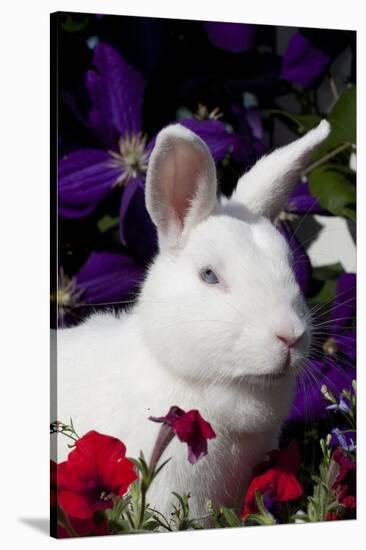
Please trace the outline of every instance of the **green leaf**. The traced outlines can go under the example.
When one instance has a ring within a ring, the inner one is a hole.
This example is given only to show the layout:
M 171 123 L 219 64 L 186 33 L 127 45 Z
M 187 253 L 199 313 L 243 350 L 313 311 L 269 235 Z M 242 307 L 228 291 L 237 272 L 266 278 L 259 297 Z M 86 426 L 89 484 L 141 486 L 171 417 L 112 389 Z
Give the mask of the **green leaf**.
M 327 280 L 321 289 L 311 300 L 312 303 L 323 304 L 330 304 L 333 300 L 335 296 L 337 280 Z
M 320 281 L 326 281 L 330 279 L 337 279 L 344 271 L 342 264 L 339 262 L 327 265 L 313 268 L 313 278 Z
M 165 466 L 171 459 L 172 458 L 170 458 L 166 460 L 155 470 L 154 471 L 152 475 L 152 480 L 155 479 L 155 478 Z
M 229 527 L 235 527 L 242 526 L 242 522 L 241 521 L 236 514 L 232 509 L 225 507 L 221 507 L 220 510 L 226 521 Z
M 353 86 L 349 88 L 339 97 L 328 118 L 332 128 L 333 139 L 339 143 L 344 142 L 348 142 L 354 144 L 356 143 L 356 87 Z
M 61 22 L 61 28 L 68 32 L 78 32 L 83 30 L 87 27 L 89 20 L 89 15 L 80 15 L 78 16 L 67 14 Z
M 150 520 L 146 522 L 145 522 L 143 526 L 143 529 L 147 530 L 152 531 L 159 527 L 160 526 L 160 522 L 154 520 Z
M 120 220 L 119 216 L 115 217 L 113 217 L 109 215 L 106 215 L 100 219 L 97 223 L 98 230 L 102 233 L 104 233 L 113 228 L 114 228 L 119 225 Z
M 317 115 L 312 114 L 306 115 L 289 113 L 285 111 L 279 110 L 270 110 L 269 112 L 272 114 L 278 115 L 285 119 L 284 121 L 292 130 L 296 126 L 295 130 L 300 134 L 304 134 L 304 133 L 318 125 L 321 121 L 321 117 Z
M 318 167 L 309 174 L 310 189 L 311 193 L 315 196 L 322 207 L 335 215 L 342 216 L 346 208 L 355 205 L 356 201 L 356 192 L 354 186 L 342 173 L 336 169 L 335 165 L 329 164 Z
M 350 219 L 354 222 L 356 222 L 356 209 L 351 207 L 346 207 L 342 209 L 341 214 L 341 215 Z
M 345 143 L 354 144 L 356 143 L 356 89 L 353 85 L 345 91 L 339 98 L 327 118 L 331 125 L 331 132 L 329 136 L 325 141 L 318 149 L 314 157 L 319 158 L 323 156 L 329 151 Z

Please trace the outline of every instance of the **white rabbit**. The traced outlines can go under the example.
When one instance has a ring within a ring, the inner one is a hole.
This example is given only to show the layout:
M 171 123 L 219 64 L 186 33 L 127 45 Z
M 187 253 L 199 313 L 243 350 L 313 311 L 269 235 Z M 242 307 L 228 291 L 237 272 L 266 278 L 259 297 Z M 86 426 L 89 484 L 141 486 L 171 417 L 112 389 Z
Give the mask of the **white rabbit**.
M 205 143 L 194 133 L 178 124 L 167 127 L 160 132 L 150 158 L 146 183 L 146 206 L 158 230 L 160 251 L 148 271 L 135 308 L 117 318 L 111 314 L 96 314 L 78 327 L 58 331 L 57 352 L 57 419 L 66 423 L 71 416 L 80 435 L 92 429 L 120 438 L 127 445 L 127 456 L 137 457 L 141 448 L 149 459 L 160 425 L 147 420 L 149 416 L 164 416 L 173 404 L 185 410 L 197 409 L 216 431 L 216 438 L 208 441 L 208 455 L 194 465 L 188 462 L 186 445 L 175 438 L 164 452 L 163 458 L 173 457 L 156 479 L 148 494 L 148 502 L 164 513 L 169 513 L 173 498 L 170 492 L 191 493 L 191 509 L 194 516 L 206 514 L 206 500 L 240 509 L 253 466 L 264 459 L 266 452 L 277 446 L 281 426 L 293 401 L 295 381 L 309 350 L 311 331 L 307 318 L 307 309 L 291 268 L 291 254 L 285 240 L 271 222 L 281 210 L 313 151 L 329 135 L 330 125 L 324 120 L 318 126 L 296 141 L 264 157 L 240 179 L 232 197 L 219 202 L 216 197 L 217 185 L 215 164 Z M 65 441 L 58 437 L 58 460 L 64 459 L 68 451 Z

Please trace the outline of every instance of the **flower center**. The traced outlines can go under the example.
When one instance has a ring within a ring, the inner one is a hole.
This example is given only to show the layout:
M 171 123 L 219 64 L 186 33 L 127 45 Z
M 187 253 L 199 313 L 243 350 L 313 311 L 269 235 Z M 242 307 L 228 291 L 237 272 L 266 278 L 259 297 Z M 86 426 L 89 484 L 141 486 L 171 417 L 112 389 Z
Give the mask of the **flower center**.
M 113 185 L 121 187 L 129 182 L 129 180 L 138 176 L 146 173 L 148 165 L 148 154 L 146 151 L 146 143 L 147 137 L 141 133 L 135 134 L 126 134 L 120 137 L 118 144 L 118 152 L 113 151 L 109 151 L 109 153 L 112 157 L 111 166 L 121 169 L 121 173 Z
M 107 492 L 103 490 L 100 494 L 99 499 L 105 502 L 107 502 L 111 500 L 113 495 L 112 493 L 107 493 Z
M 282 221 L 294 221 L 300 217 L 296 214 L 282 210 L 278 215 L 275 220 L 274 223 L 275 225 Z
M 57 304 L 59 317 L 62 321 L 66 314 L 71 312 L 72 309 L 77 306 L 84 303 L 79 299 L 84 291 L 85 290 L 77 286 L 76 279 L 68 277 L 61 268 L 59 273 L 58 282 L 58 289 L 51 296 L 51 300 Z
M 334 356 L 337 352 L 338 349 L 337 346 L 335 339 L 333 337 L 329 337 L 324 343 L 323 346 L 323 350 L 327 355 Z
M 200 103 L 199 102 L 198 107 L 196 112 L 194 115 L 196 119 L 201 120 L 217 120 L 223 117 L 223 113 L 219 111 L 219 107 L 216 107 L 211 111 L 208 110 L 207 106 L 204 105 Z

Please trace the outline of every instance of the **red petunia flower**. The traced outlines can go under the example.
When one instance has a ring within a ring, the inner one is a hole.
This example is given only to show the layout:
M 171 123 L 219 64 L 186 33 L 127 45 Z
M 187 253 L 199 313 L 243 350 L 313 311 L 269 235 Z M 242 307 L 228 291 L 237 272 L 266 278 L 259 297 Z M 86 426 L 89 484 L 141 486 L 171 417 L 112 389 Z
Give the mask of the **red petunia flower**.
M 91 518 L 96 511 L 113 507 L 112 495 L 122 496 L 126 493 L 130 484 L 137 479 L 133 463 L 125 457 L 126 447 L 121 441 L 113 437 L 101 434 L 95 431 L 90 431 L 78 440 L 75 445 L 75 449 L 70 452 L 67 460 L 58 465 L 58 499 L 59 505 L 70 518 L 86 519 Z
M 303 489 L 296 476 L 300 468 L 300 457 L 296 442 L 292 441 L 286 449 L 278 450 L 274 450 L 269 453 L 270 460 L 261 464 L 254 469 L 255 476 L 252 480 L 248 488 L 245 498 L 244 505 L 241 517 L 243 520 L 249 514 L 258 512 L 255 497 L 255 491 L 257 490 L 264 496 L 278 502 L 284 502 L 298 498 L 302 495 Z
M 333 521 L 337 520 L 337 516 L 336 512 L 329 512 L 329 510 L 326 514 L 326 521 Z
M 52 460 L 50 460 L 50 507 L 52 510 L 55 506 L 57 501 L 57 463 Z
M 207 421 L 203 419 L 198 410 L 191 410 L 186 412 L 176 406 L 172 406 L 166 416 L 162 417 L 150 417 L 150 421 L 160 422 L 170 427 L 173 432 L 177 435 L 179 439 L 188 444 L 188 461 L 192 464 L 196 463 L 199 459 L 207 454 L 207 440 L 217 437 L 211 426 Z
M 332 458 L 337 464 L 339 468 L 336 479 L 332 487 L 333 491 L 336 493 L 338 502 L 346 507 L 347 509 L 352 510 L 356 508 L 356 463 L 347 453 L 347 452 L 340 447 L 337 447 L 333 453 Z

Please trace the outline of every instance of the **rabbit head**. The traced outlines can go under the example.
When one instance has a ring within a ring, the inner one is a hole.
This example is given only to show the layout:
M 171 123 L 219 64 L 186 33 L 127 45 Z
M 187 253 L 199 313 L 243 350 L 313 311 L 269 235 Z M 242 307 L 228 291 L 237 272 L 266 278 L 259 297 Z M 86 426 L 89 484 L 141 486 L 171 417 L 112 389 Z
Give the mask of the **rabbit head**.
M 146 206 L 158 232 L 160 252 L 151 266 L 142 289 L 138 305 L 144 337 L 153 354 L 160 364 L 178 377 L 193 381 L 249 381 L 262 384 L 269 380 L 273 383 L 297 375 L 308 353 L 311 337 L 311 328 L 307 319 L 307 308 L 293 273 L 291 253 L 286 241 L 275 227 L 273 221 L 285 205 L 287 198 L 314 150 L 329 134 L 329 123 L 324 121 L 304 136 L 260 159 L 253 168 L 242 176 L 231 198 L 218 201 L 215 163 L 205 143 L 195 134 L 179 124 L 166 127 L 159 134 L 149 162 L 146 185 Z

